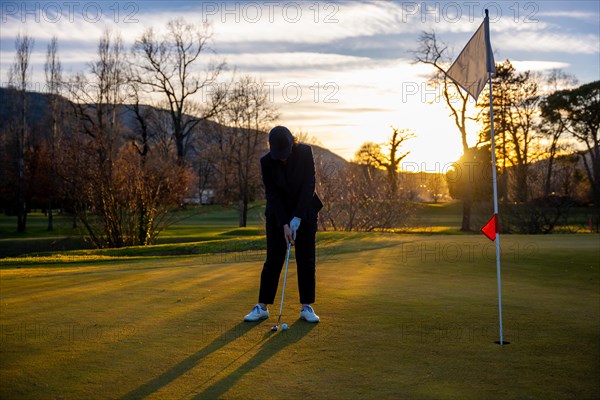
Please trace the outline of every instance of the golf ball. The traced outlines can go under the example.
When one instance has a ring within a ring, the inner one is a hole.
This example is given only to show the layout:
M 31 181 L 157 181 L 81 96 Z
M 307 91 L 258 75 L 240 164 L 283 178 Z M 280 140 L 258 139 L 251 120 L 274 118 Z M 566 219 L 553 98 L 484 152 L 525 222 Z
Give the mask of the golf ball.
M 284 323 L 284 324 L 281 325 L 282 330 L 286 330 L 288 329 L 288 325 Z

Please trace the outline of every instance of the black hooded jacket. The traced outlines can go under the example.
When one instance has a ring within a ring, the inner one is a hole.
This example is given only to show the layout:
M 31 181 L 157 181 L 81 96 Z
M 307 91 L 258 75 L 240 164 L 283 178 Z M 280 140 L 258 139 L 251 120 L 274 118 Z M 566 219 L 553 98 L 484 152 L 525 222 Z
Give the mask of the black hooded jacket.
M 268 221 L 273 221 L 279 226 L 288 225 L 293 217 L 297 217 L 303 220 L 310 219 L 316 220 L 317 213 L 324 206 L 315 191 L 315 166 L 311 147 L 306 144 L 293 144 L 292 152 L 286 163 L 272 158 L 269 153 L 261 158 L 261 166 L 263 182 L 265 187 L 267 203 L 265 213 Z

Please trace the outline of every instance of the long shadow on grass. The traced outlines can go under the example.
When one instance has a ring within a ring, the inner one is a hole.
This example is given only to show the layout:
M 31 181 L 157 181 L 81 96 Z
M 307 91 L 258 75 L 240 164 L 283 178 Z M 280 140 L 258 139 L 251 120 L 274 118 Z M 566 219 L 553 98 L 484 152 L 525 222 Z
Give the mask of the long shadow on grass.
M 154 393 L 194 368 L 203 359 L 211 354 L 243 336 L 253 328 L 261 324 L 257 323 L 240 322 L 230 329 L 223 333 L 204 348 L 175 365 L 160 375 L 121 397 L 121 399 L 141 399 Z
M 264 343 L 258 352 L 235 370 L 207 387 L 200 393 L 193 397 L 194 400 L 207 399 L 215 399 L 219 398 L 231 388 L 239 380 L 248 373 L 261 365 L 280 351 L 305 337 L 317 326 L 298 320 L 289 327 L 290 331 L 272 334 Z

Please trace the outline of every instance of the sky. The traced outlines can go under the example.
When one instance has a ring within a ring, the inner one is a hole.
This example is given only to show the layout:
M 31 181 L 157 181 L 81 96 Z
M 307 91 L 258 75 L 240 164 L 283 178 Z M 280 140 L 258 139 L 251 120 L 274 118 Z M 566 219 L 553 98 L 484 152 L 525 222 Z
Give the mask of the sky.
M 402 151 L 411 151 L 402 164 L 403 170 L 443 172 L 460 156 L 462 150 L 460 136 L 444 103 L 435 100 L 437 93 L 426 84 L 433 71 L 427 66 L 413 62 L 419 36 L 424 31 L 434 31 L 439 39 L 447 44 L 451 55 L 456 57 L 483 20 L 484 9 L 489 9 L 491 42 L 496 63 L 509 58 L 518 71 L 530 70 L 542 73 L 558 68 L 575 76 L 580 84 L 600 79 L 600 1 L 439 1 L 435 2 L 385 1 L 251 1 L 247 2 L 193 1 L 44 1 L 26 2 L 2 0 L 0 14 L 0 83 L 6 85 L 9 67 L 14 59 L 14 44 L 17 34 L 27 34 L 36 39 L 32 60 L 32 88 L 43 88 L 46 45 L 54 34 L 59 40 L 59 54 L 65 75 L 86 70 L 86 63 L 94 59 L 98 39 L 105 29 L 118 30 L 128 48 L 146 29 L 164 30 L 168 20 L 180 17 L 199 26 L 208 22 L 212 36 L 205 62 L 224 60 L 229 68 L 225 76 L 250 74 L 262 80 L 279 110 L 279 123 L 288 126 L 295 133 L 304 132 L 323 146 L 349 160 L 363 142 L 383 143 L 391 135 L 392 127 L 412 130 L 417 136 L 407 142 Z M 474 145 L 478 127 L 475 121 L 469 126 L 470 144 Z

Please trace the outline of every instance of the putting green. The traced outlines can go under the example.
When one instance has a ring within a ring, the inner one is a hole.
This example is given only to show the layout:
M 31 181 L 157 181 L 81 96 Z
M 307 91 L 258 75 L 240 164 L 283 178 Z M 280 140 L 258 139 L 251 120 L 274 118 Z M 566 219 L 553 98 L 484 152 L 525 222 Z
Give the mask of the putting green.
M 49 398 L 80 399 L 99 398 L 256 399 L 283 398 L 348 399 L 449 399 L 598 398 L 600 394 L 600 239 L 599 235 L 503 236 L 503 274 L 504 338 L 512 344 L 501 347 L 493 343 L 498 337 L 494 244 L 479 236 L 344 234 L 328 237 L 319 243 L 317 301 L 315 309 L 323 321 L 315 326 L 299 321 L 294 263 L 290 265 L 283 321 L 290 325 L 288 332 L 270 332 L 279 303 L 271 307 L 272 319 L 257 324 L 240 322 L 256 300 L 258 280 L 263 256 L 262 251 L 110 260 L 103 258 L 71 264 L 17 264 L 0 270 L 0 398 L 12 399 Z

